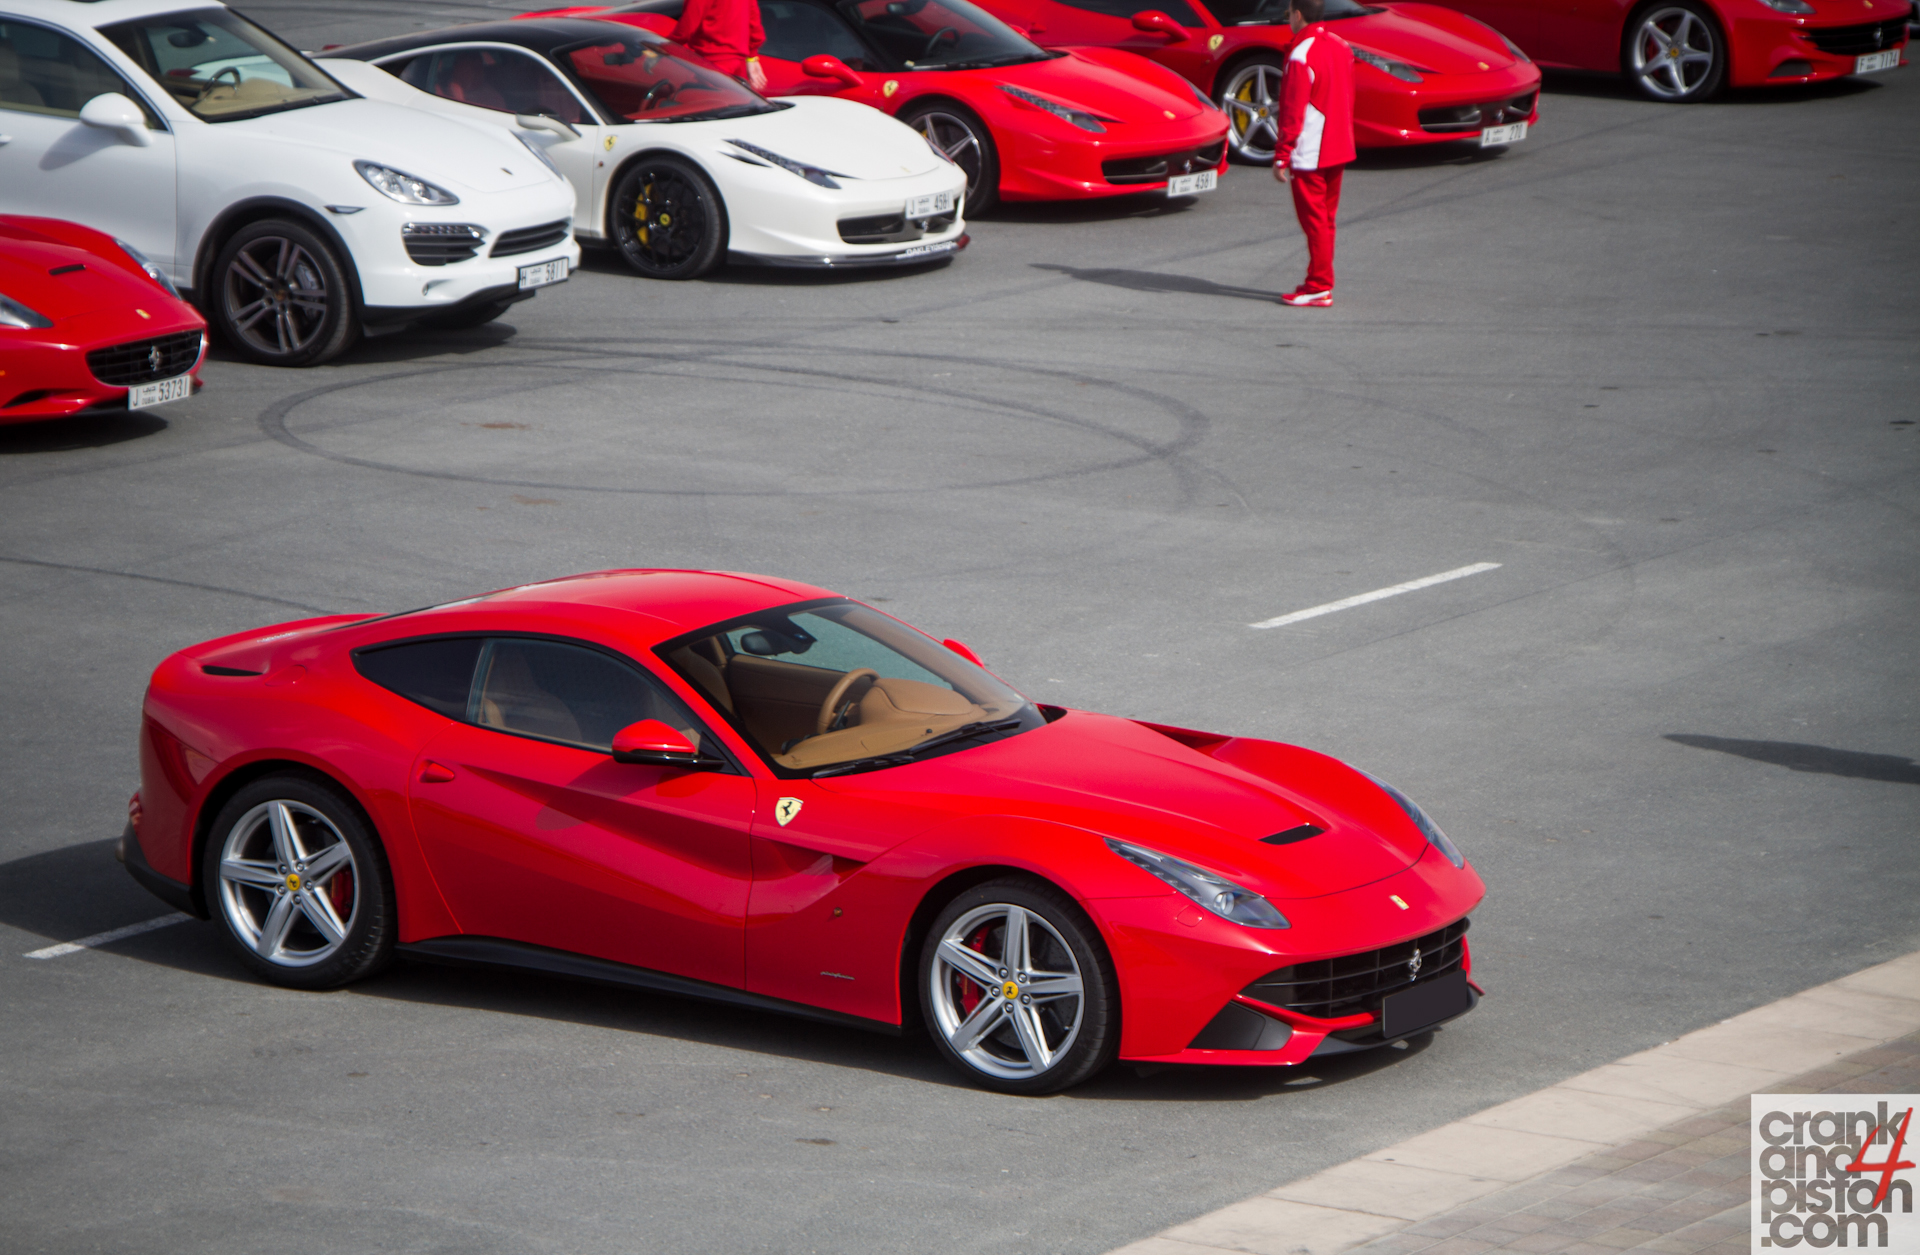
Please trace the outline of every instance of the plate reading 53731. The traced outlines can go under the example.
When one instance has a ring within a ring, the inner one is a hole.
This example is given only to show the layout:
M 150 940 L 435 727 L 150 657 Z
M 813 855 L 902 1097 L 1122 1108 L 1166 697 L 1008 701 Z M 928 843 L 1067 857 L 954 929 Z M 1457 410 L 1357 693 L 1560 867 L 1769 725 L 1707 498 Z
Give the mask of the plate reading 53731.
M 189 374 L 132 387 L 128 390 L 127 405 L 129 410 L 143 409 L 187 398 L 192 394 L 192 379 Z

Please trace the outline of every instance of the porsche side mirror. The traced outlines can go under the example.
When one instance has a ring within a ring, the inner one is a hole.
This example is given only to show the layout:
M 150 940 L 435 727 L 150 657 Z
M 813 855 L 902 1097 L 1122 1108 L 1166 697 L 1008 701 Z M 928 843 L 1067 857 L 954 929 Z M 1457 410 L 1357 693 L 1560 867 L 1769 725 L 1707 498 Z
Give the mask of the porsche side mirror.
M 85 125 L 111 132 L 128 145 L 143 147 L 150 146 L 152 142 L 143 113 L 135 103 L 121 93 L 112 92 L 96 96 L 86 102 L 79 112 L 79 120 Z
M 942 645 L 975 665 L 984 669 L 984 665 L 975 653 L 965 643 L 950 638 L 942 641 Z
M 626 764 L 640 764 L 699 768 L 710 763 L 684 735 L 660 720 L 648 719 L 636 722 L 620 730 L 613 739 L 610 753 L 615 762 Z
M 576 128 L 562 120 L 545 114 L 516 114 L 514 120 L 517 125 L 526 130 L 546 131 L 560 136 L 563 140 L 580 138 L 580 133 Z
M 1183 42 L 1189 39 L 1185 29 L 1167 14 L 1156 10 L 1146 10 L 1133 14 L 1132 24 L 1135 28 L 1144 32 L 1165 34 L 1173 42 Z
M 838 58 L 829 54 L 817 54 L 804 59 L 801 64 L 802 72 L 812 77 L 837 80 L 848 87 L 858 87 L 863 83 L 859 75 Z

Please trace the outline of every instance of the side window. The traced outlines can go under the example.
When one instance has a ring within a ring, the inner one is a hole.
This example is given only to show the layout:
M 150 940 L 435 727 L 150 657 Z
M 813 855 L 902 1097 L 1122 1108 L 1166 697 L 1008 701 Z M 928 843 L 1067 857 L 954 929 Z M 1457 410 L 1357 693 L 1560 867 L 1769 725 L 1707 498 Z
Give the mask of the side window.
M 853 69 L 864 72 L 878 68 L 868 63 L 869 54 L 860 40 L 835 14 L 804 0 L 761 0 L 760 11 L 767 39 L 761 50 L 763 55 L 798 62 L 810 56 L 825 54 L 834 56 Z
M 700 729 L 663 687 L 631 666 L 592 649 L 543 640 L 504 638 L 489 640 L 480 659 L 471 702 L 466 713 L 472 723 L 605 751 L 619 730 L 642 719 L 660 719 L 700 746 Z
M 1202 21 L 1185 0 L 1058 0 L 1069 7 L 1129 20 L 1137 13 L 1150 10 L 1157 10 L 1165 13 L 1183 26 L 1191 28 L 1203 26 Z
M 42 27 L 13 22 L 0 22 L 0 108 L 75 118 L 86 102 L 102 94 L 119 93 L 128 97 L 144 112 L 149 128 L 160 129 L 160 123 L 142 99 L 112 67 L 78 41 L 62 33 Z
M 496 48 L 469 48 L 442 51 L 430 57 L 416 57 L 400 75 L 408 83 L 439 96 L 474 106 L 509 113 L 546 114 L 577 125 L 594 122 L 570 90 L 551 69 L 530 55 Z
M 484 642 L 479 637 L 412 642 L 364 651 L 354 655 L 355 666 L 365 678 L 406 698 L 456 720 L 466 718 L 476 662 Z
M 1222 26 L 1286 24 L 1291 6 L 1289 0 L 1209 0 L 1208 6 Z

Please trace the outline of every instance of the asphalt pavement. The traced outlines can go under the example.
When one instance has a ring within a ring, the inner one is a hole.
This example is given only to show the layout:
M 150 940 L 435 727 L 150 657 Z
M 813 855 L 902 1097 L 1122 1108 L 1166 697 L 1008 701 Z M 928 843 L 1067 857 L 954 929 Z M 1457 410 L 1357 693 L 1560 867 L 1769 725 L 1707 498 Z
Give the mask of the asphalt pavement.
M 691 285 L 642 281 L 605 256 L 485 329 L 385 336 L 316 371 L 270 371 L 218 354 L 196 399 L 123 418 L 0 431 L 0 1247 L 10 1252 L 1098 1252 L 1920 945 L 1919 528 L 1919 68 L 1862 80 L 1664 108 L 1605 80 L 1550 77 L 1535 134 L 1504 154 L 1459 147 L 1365 158 L 1348 173 L 1335 307 L 1282 309 L 1305 264 L 1283 189 L 1243 167 L 1198 199 L 1011 208 L 974 225 L 972 248 L 946 269 L 864 276 L 733 270 Z M 182 923 L 48 960 L 27 952 L 165 914 L 110 857 L 137 774 L 135 730 L 145 676 L 173 648 L 311 612 L 395 610 L 571 571 L 648 564 L 771 572 L 833 587 L 970 646 L 1035 699 L 1317 747 L 1368 768 L 1416 796 L 1469 854 L 1490 888 L 1472 928 L 1482 1007 L 1418 1045 L 1287 1071 L 1112 1071 L 1075 1092 L 1036 1101 L 969 1089 L 925 1044 L 629 992 L 407 965 L 354 988 L 314 996 L 259 985 L 223 954 L 211 924 Z M 486 8 L 265 1 L 247 11 L 308 49 L 489 14 Z M 1268 630 L 1249 624 L 1483 562 L 1497 568 Z

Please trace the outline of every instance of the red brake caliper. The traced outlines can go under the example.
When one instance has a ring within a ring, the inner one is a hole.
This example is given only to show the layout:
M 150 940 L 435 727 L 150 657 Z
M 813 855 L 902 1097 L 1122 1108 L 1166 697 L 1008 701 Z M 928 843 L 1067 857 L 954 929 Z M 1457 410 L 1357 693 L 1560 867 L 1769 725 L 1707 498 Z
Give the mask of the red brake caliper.
M 959 991 L 963 1017 L 970 1016 L 980 1003 L 984 994 L 984 989 L 968 977 L 959 976 L 961 987 Z M 985 944 L 990 931 L 990 925 L 982 925 L 967 941 L 967 947 L 979 953 L 984 953 Z
M 353 897 L 354 881 L 349 869 L 344 868 L 332 878 L 326 888 L 328 895 L 337 915 L 343 923 L 350 918 Z

